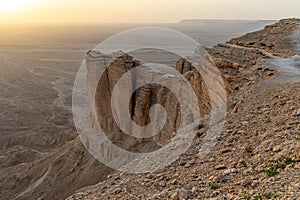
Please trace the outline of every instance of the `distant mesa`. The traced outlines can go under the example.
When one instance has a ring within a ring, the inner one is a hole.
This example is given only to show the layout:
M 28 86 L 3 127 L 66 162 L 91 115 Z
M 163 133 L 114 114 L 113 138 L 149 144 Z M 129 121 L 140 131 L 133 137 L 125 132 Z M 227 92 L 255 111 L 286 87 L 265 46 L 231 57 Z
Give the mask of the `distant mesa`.
M 233 24 L 240 23 L 251 23 L 256 24 L 263 23 L 273 23 L 277 21 L 278 20 L 246 20 L 228 19 L 185 19 L 179 22 L 182 24 L 194 24 L 211 23 L 229 23 Z

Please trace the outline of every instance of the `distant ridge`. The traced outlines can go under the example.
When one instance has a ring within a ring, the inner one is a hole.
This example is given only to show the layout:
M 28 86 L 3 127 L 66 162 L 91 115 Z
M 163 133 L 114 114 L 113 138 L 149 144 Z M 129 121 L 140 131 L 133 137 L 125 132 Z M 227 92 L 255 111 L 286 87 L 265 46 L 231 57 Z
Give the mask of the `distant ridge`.
M 190 24 L 207 23 L 207 22 L 216 23 L 220 22 L 225 23 L 248 23 L 246 22 L 255 23 L 273 23 L 277 21 L 278 20 L 247 20 L 231 19 L 185 19 L 181 21 L 178 23 Z

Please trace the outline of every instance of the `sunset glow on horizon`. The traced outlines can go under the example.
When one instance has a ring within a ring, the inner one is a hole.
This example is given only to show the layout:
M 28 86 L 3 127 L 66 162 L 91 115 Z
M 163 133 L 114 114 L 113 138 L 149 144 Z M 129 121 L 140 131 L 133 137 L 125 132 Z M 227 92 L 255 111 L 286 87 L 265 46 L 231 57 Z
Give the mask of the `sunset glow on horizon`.
M 284 1 L 280 0 L 265 1 L 255 0 L 247 0 L 243 1 L 237 0 L 229 0 L 225 1 L 213 0 L 191 0 L 187 1 L 177 0 L 153 0 L 149 1 L 131 0 L 76 0 L 0 0 L 0 24 L 19 23 L 63 23 L 67 22 L 74 23 L 82 23 L 89 22 L 93 23 L 118 22 L 124 23 L 127 22 L 131 23 L 138 22 L 178 22 L 184 19 L 276 19 L 292 17 L 299 17 L 300 0 L 288 0 Z

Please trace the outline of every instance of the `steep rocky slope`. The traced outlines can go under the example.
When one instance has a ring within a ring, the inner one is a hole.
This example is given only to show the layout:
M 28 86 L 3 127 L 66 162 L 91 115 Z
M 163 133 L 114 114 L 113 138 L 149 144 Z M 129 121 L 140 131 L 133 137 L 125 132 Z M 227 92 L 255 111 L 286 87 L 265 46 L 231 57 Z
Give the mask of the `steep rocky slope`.
M 294 46 L 297 41 L 292 40 L 290 37 L 293 32 L 297 30 L 297 19 L 292 20 L 286 19 L 288 20 L 282 20 L 278 23 L 272 25 L 266 26 L 264 30 L 259 31 L 252 33 L 246 34 L 239 38 L 234 38 L 226 43 L 236 45 L 243 47 L 253 48 L 257 48 L 268 52 L 275 56 L 284 57 L 289 57 L 295 55 L 295 50 L 290 47 Z
M 176 162 L 166 169 L 150 174 L 140 175 L 133 175 L 121 173 L 115 173 L 106 180 L 92 187 L 85 188 L 68 199 L 177 199 L 176 195 L 183 196 L 186 192 L 190 199 L 234 199 L 245 199 L 256 196 L 270 196 L 277 199 L 298 199 L 300 186 L 298 181 L 300 177 L 299 154 L 299 108 L 300 104 L 298 96 L 300 89 L 300 84 L 291 84 L 283 86 L 278 86 L 272 89 L 268 88 L 258 93 L 247 93 L 251 96 L 239 104 L 236 111 L 229 114 L 222 137 L 214 150 L 205 159 L 199 159 L 197 153 L 203 136 L 197 137 L 192 148 Z
M 165 169 L 156 172 L 145 174 L 129 174 L 117 172 L 108 176 L 106 180 L 95 185 L 82 189 L 67 199 L 206 199 L 297 199 L 300 195 L 300 187 L 299 183 L 300 171 L 299 137 L 300 127 L 300 103 L 298 95 L 300 91 L 300 83 L 294 83 L 278 84 L 256 90 L 257 86 L 265 80 L 271 79 L 277 72 L 265 66 L 265 62 L 277 56 L 282 57 L 289 57 L 296 53 L 290 36 L 297 30 L 299 30 L 300 20 L 288 19 L 267 27 L 263 30 L 234 39 L 225 44 L 218 45 L 209 51 L 221 72 L 227 88 L 229 103 L 229 108 L 224 129 L 218 143 L 208 156 L 200 159 L 198 152 L 206 131 L 205 127 L 196 132 L 194 144 L 181 158 Z

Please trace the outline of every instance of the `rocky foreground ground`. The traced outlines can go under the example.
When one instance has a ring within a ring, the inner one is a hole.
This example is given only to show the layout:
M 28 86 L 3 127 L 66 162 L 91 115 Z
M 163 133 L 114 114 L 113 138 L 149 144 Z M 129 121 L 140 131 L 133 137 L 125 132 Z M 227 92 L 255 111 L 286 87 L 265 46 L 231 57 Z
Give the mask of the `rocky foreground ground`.
M 286 19 L 267 27 L 263 30 L 230 40 L 227 44 L 220 44 L 208 51 L 222 73 L 228 94 L 229 106 L 224 129 L 218 143 L 208 156 L 200 159 L 198 152 L 207 129 L 206 125 L 195 133 L 195 141 L 191 148 L 175 162 L 170 166 L 157 172 L 145 174 L 129 174 L 117 172 L 111 174 L 103 181 L 95 185 L 80 190 L 67 199 L 169 199 L 173 200 L 192 199 L 288 199 L 295 200 L 300 199 L 300 154 L 299 150 L 300 144 L 300 82 L 279 84 L 267 85 L 263 87 L 258 87 L 279 73 L 267 67 L 266 63 L 275 57 L 282 58 L 290 57 L 299 53 L 294 49 L 297 42 L 292 39 L 292 35 L 299 29 L 300 20 L 294 19 Z

